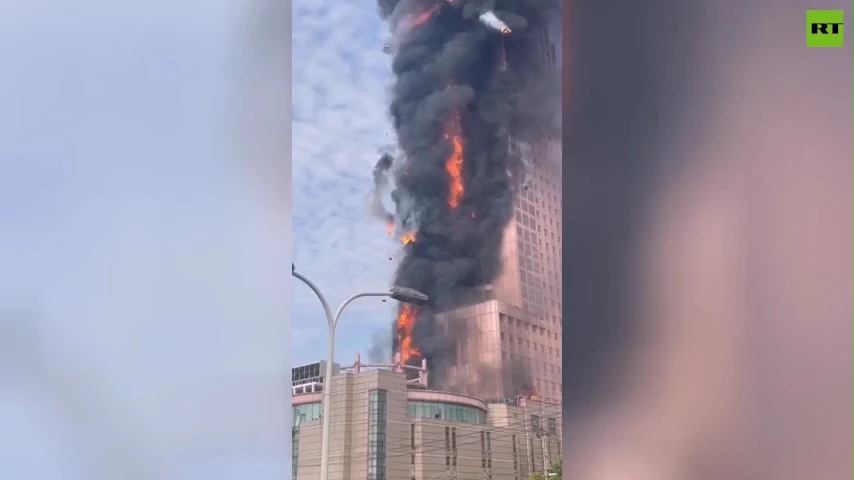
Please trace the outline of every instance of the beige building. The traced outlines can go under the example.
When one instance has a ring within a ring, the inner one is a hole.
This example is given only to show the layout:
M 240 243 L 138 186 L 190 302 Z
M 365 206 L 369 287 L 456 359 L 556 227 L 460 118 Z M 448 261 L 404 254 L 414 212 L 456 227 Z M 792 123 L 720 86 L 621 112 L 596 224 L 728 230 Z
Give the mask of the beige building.
M 332 378 L 332 405 L 329 479 L 337 480 L 525 480 L 533 473 L 558 460 L 561 454 L 561 406 L 522 398 L 492 403 L 470 396 L 425 390 L 418 381 L 408 380 L 399 367 L 366 369 L 357 362 L 355 366 Z M 293 479 L 298 480 L 316 480 L 320 472 L 322 392 L 303 385 L 295 388 L 293 399 Z

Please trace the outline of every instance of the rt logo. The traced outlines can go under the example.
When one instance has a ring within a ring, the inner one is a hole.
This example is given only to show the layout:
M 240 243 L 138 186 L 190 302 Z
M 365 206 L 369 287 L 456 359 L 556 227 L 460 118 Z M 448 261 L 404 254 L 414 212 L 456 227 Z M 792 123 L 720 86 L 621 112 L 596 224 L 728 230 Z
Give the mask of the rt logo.
M 813 47 L 824 48 L 828 47 L 835 48 L 844 47 L 844 31 L 843 27 L 844 19 L 844 10 L 806 10 L 806 47 Z

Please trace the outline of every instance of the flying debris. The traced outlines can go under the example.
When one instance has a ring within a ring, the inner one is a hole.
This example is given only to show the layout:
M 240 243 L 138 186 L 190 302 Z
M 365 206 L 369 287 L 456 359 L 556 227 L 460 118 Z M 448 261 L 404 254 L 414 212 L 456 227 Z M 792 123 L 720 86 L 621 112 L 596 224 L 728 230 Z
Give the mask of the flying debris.
M 389 44 L 385 44 L 383 47 L 383 52 L 386 53 L 390 53 L 391 51 L 391 47 Z
M 513 32 L 506 23 L 501 20 L 491 11 L 487 11 L 479 16 L 478 18 L 480 22 L 489 27 L 506 35 L 507 35 Z

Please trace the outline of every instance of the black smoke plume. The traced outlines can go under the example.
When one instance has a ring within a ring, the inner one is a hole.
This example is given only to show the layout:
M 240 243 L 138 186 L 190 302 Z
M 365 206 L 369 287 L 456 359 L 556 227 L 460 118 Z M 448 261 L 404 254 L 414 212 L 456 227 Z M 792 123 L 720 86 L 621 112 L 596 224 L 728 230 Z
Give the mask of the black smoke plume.
M 373 187 L 368 197 L 368 209 L 372 215 L 382 220 L 388 225 L 393 225 L 395 220 L 394 215 L 388 211 L 382 201 L 382 197 L 389 183 L 389 171 L 394 163 L 394 158 L 391 154 L 386 152 L 381 155 L 374 168 L 373 173 Z
M 413 344 L 428 361 L 435 386 L 443 386 L 446 365 L 461 337 L 436 321 L 436 314 L 462 304 L 473 289 L 492 283 L 500 268 L 500 251 L 503 229 L 512 215 L 515 195 L 529 167 L 518 145 L 531 144 L 560 131 L 560 79 L 557 69 L 540 61 L 548 22 L 560 15 L 560 0 L 378 0 L 379 15 L 388 23 L 392 38 L 383 49 L 392 54 L 392 69 L 395 77 L 389 110 L 402 154 L 402 162 L 394 168 L 396 216 L 398 225 L 417 233 L 417 239 L 407 247 L 395 275 L 395 284 L 417 289 L 431 297 L 428 305 L 420 308 L 412 334 Z M 463 144 L 462 182 L 465 189 L 457 206 L 451 207 L 451 183 L 446 163 L 453 150 L 448 128 L 453 124 Z M 510 377 L 525 377 L 514 371 Z

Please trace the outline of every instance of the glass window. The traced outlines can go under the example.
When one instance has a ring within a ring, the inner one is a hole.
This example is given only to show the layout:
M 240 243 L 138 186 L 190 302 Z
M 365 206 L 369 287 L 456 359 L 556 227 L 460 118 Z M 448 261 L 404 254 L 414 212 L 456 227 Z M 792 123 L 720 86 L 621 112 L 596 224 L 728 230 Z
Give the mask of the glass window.
M 298 469 L 299 449 L 299 426 L 292 427 L 292 470 L 293 478 L 297 478 Z
M 481 424 L 485 423 L 485 414 L 479 409 L 470 406 L 449 404 L 437 402 L 428 402 L 414 401 L 409 403 L 407 410 L 407 414 L 411 417 L 420 418 L 432 418 L 464 423 L 475 424 Z
M 293 426 L 296 426 L 302 423 L 310 421 L 315 421 L 320 419 L 321 403 L 317 403 L 297 405 L 292 406 L 293 418 Z
M 383 390 L 374 390 L 369 393 L 369 424 L 368 447 L 368 480 L 386 480 L 386 444 L 387 422 L 387 392 Z

